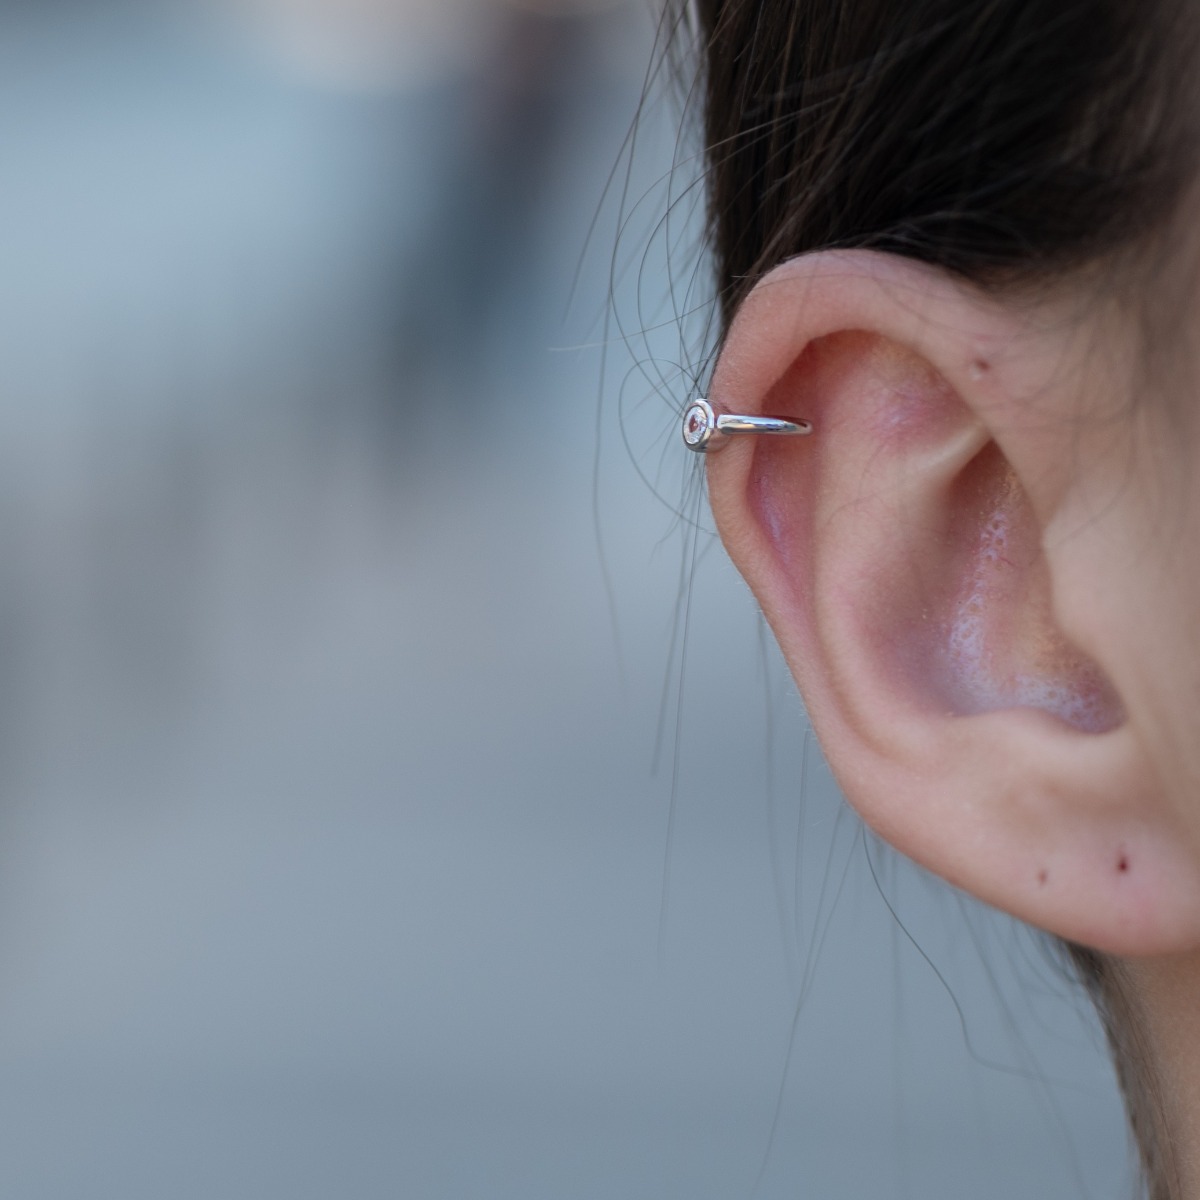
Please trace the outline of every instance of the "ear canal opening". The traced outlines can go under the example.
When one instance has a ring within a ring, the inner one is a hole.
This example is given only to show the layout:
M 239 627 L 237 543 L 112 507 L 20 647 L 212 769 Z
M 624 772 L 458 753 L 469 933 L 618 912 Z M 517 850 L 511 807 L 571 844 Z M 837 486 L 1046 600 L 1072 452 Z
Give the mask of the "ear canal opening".
M 949 540 L 952 575 L 940 618 L 931 624 L 935 644 L 930 648 L 941 698 L 955 714 L 967 715 L 1007 708 L 1037 709 L 1083 732 L 1102 733 L 1121 725 L 1126 718 L 1117 693 L 1099 667 L 1065 637 L 1054 618 L 1050 577 L 1036 520 L 1021 484 L 997 446 L 993 442 L 976 456 L 953 484 Z

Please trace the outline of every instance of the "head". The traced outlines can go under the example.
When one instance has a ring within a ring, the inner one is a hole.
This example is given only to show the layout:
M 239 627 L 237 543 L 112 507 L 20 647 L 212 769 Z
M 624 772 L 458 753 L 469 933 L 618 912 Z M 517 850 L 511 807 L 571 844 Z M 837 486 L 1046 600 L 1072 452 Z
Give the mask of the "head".
M 893 846 L 958 886 L 1064 940 L 1105 1009 L 1156 1194 L 1174 1195 L 1180 1173 L 1157 1102 L 1163 1090 L 1141 1036 L 1143 964 L 1200 961 L 1200 552 L 1200 485 L 1192 482 L 1200 456 L 1200 96 L 1196 96 L 1200 10 L 1176 0 L 904 0 L 698 0 L 711 219 L 724 336 L 709 393 L 717 409 L 812 420 L 810 439 L 742 439 L 708 462 L 710 497 L 722 538 L 772 624 L 847 800 Z

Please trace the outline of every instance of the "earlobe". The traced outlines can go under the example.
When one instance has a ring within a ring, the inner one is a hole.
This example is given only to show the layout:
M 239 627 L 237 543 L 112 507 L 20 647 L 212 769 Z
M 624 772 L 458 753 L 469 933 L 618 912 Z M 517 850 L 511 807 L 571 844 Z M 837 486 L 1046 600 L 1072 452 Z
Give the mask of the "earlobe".
M 901 850 L 961 888 L 1059 935 L 1119 954 L 1152 953 L 1200 945 L 1200 873 L 1155 786 L 1154 776 L 1106 663 L 1076 644 L 1056 619 L 1057 563 L 1044 546 L 1045 524 L 1061 483 L 1053 477 L 1053 448 L 1022 437 L 1017 413 L 1028 395 L 1050 404 L 1046 380 L 1033 378 L 1029 365 L 1054 356 L 999 308 L 924 267 L 866 253 L 815 256 L 787 264 L 759 285 L 734 323 L 711 390 L 717 408 L 812 420 L 812 438 L 745 440 L 709 463 L 710 493 L 721 535 L 768 617 L 802 691 L 825 752 L 849 799 L 869 824 Z M 1060 359 L 1054 379 L 1068 386 Z

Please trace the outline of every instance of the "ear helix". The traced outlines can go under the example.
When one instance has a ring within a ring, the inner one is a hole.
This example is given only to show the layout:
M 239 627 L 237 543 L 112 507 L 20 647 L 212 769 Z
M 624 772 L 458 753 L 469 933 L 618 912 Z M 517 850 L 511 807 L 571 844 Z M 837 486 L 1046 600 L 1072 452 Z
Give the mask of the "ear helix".
M 748 434 L 762 434 L 782 436 L 806 436 L 813 432 L 813 425 L 807 420 L 792 421 L 774 417 L 725 414 L 717 414 L 707 399 L 697 398 L 690 403 L 683 416 L 682 429 L 684 443 L 691 450 L 701 453 L 715 451 L 726 445 L 730 436 Z

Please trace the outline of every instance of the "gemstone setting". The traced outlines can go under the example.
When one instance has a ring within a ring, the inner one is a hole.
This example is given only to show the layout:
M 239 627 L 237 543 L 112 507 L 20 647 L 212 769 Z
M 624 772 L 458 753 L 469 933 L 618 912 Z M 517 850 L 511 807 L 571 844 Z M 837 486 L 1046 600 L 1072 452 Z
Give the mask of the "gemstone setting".
M 691 449 L 698 451 L 706 450 L 717 429 L 716 415 L 710 404 L 705 399 L 696 399 L 691 402 L 684 414 L 682 429 L 684 443 Z

